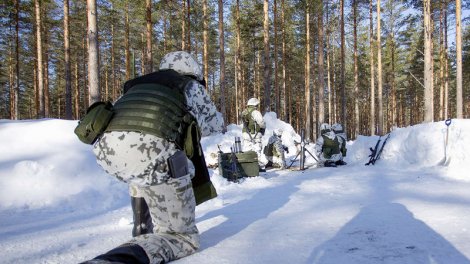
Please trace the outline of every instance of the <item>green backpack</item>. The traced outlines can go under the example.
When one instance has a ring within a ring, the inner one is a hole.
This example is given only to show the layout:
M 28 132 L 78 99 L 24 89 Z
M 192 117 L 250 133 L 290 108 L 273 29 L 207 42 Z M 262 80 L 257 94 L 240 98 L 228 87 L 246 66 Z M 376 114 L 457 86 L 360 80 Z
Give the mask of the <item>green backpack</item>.
M 85 116 L 81 118 L 77 126 L 74 131 L 81 142 L 88 144 L 93 144 L 102 134 L 108 125 L 112 118 L 114 113 L 113 110 L 113 106 L 110 101 L 104 102 L 99 101 L 92 104 L 87 110 Z

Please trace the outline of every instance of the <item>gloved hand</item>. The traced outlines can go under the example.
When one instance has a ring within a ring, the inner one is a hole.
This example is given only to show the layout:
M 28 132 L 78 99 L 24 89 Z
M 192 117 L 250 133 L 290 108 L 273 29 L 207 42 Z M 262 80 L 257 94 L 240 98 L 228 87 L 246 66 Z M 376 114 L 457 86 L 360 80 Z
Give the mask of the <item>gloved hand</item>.
M 286 153 L 289 153 L 288 147 L 283 145 L 283 148 Z
M 263 136 L 265 134 L 265 130 L 267 129 L 264 128 L 260 128 L 260 132 Z

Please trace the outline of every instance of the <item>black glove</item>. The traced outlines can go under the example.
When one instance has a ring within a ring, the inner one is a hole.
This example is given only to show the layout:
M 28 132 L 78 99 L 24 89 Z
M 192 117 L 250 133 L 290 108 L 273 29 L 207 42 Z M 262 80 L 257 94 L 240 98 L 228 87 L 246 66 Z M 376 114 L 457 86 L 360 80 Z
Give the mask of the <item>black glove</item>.
M 260 132 L 263 136 L 265 133 L 265 128 L 260 128 Z
M 286 153 L 289 153 L 288 147 L 283 145 L 283 148 Z

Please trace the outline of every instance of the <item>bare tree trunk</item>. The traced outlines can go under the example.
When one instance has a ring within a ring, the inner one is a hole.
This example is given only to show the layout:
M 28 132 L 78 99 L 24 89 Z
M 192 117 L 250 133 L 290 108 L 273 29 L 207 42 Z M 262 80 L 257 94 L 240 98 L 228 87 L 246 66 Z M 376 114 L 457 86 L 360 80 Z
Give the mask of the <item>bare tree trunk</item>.
M 273 25 L 274 23 L 274 80 L 275 100 L 275 111 L 279 119 L 280 109 L 280 96 L 278 82 L 278 46 L 277 25 L 277 2 L 278 1 L 274 0 L 273 9 L 274 15 L 273 13 L 274 20 Z
M 321 124 L 325 122 L 324 99 L 324 58 L 323 27 L 323 0 L 319 1 L 318 25 L 318 85 L 319 89 L 318 94 L 318 123 Z
M 377 74 L 378 96 L 378 133 L 379 135 L 383 135 L 384 129 L 383 102 L 382 79 L 382 71 L 381 48 L 381 20 L 380 16 L 381 12 L 381 7 L 380 0 L 377 0 L 377 49 L 378 53 L 377 60 Z
M 181 44 L 181 48 L 184 52 L 186 49 L 186 25 L 185 20 L 186 4 L 186 0 L 182 0 L 181 18 L 181 37 L 182 41 Z
M 49 46 L 48 41 L 48 35 L 47 31 L 43 28 L 44 42 L 44 61 L 43 59 L 44 67 L 43 65 L 44 73 L 44 115 L 46 118 L 50 117 L 50 104 L 49 83 L 49 61 L 48 50 Z
M 89 105 L 100 100 L 99 77 L 99 53 L 98 38 L 97 17 L 96 0 L 87 0 L 88 12 L 88 39 L 89 43 L 88 52 L 88 75 L 90 96 L 89 101 Z
M 288 98 L 286 88 L 287 88 L 286 83 L 286 48 L 285 27 L 285 4 L 284 0 L 281 0 L 281 12 L 282 34 L 282 91 L 283 95 L 282 97 L 284 101 L 282 115 L 282 120 L 286 121 L 287 123 L 290 119 L 288 117 L 288 109 L 291 110 L 288 107 L 289 103 L 288 102 Z
M 128 28 L 130 27 L 129 22 L 129 1 L 127 0 L 125 3 L 125 34 L 124 38 L 125 50 L 125 55 L 126 75 L 126 80 L 132 79 L 131 78 L 131 63 L 130 52 L 129 33 L 130 29 Z
M 444 32 L 443 27 L 444 21 L 443 23 L 444 15 L 444 7 L 443 0 L 440 0 L 440 5 L 439 26 L 439 63 L 440 63 L 439 68 L 439 74 L 440 72 L 439 80 L 440 78 L 439 87 L 439 120 L 443 120 L 444 118 L 444 67 L 445 69 L 444 62 Z
M 80 115 L 80 99 L 79 84 L 79 80 L 78 71 L 79 73 L 78 67 L 79 69 L 78 60 L 78 55 L 75 62 L 75 76 L 74 99 L 74 119 L 79 119 Z
M 369 5 L 369 9 L 370 27 L 369 25 L 370 33 L 370 133 L 371 135 L 375 135 L 376 128 L 375 121 L 375 89 L 374 56 L 374 49 L 373 22 L 373 14 L 372 1 L 374 0 L 370 0 Z
M 456 79 L 456 105 L 457 109 L 456 110 L 457 118 L 462 119 L 463 117 L 463 107 L 462 84 L 462 44 L 461 21 L 461 0 L 456 0 L 456 60 L 457 58 L 456 70 L 457 74 Z
M 305 20 L 306 26 L 306 31 L 305 35 L 306 39 L 306 52 L 305 56 L 306 60 L 305 65 L 305 108 L 304 112 L 305 112 L 304 118 L 305 122 L 305 139 L 311 139 L 311 114 L 310 109 L 311 111 L 310 90 L 310 7 L 309 2 L 307 0 L 305 9 L 306 16 Z
M 208 34 L 208 30 L 209 18 L 208 13 L 207 0 L 203 0 L 203 23 L 204 29 L 203 33 L 204 51 L 203 50 L 204 78 L 207 82 L 208 80 L 208 47 L 209 43 Z M 208 86 L 206 86 L 206 89 L 208 89 Z M 237 4 L 238 4 L 238 0 L 237 0 Z
M 344 25 L 345 27 L 344 18 L 344 0 L 340 0 L 341 18 L 340 26 L 341 28 L 341 59 L 340 57 L 341 63 L 340 71 L 341 77 L 341 82 L 340 80 L 341 86 L 341 122 L 343 125 L 344 130 L 347 131 L 347 122 L 346 109 L 345 78 L 345 38 Z
M 354 138 L 355 138 L 359 135 L 360 131 L 359 130 L 360 126 L 359 111 L 359 101 L 358 96 L 359 98 L 358 79 L 358 64 L 357 43 L 357 0 L 353 0 L 353 16 L 354 24 L 353 28 L 354 34 L 353 32 L 354 38 L 354 113 L 355 119 L 354 134 Z
M 224 35 L 223 14 L 224 16 L 223 9 L 223 2 L 222 0 L 218 0 L 218 10 L 219 20 L 218 24 L 219 28 L 219 34 L 220 56 L 220 102 L 222 113 L 224 120 L 227 120 L 226 112 L 225 91 L 225 62 L 224 39 Z M 224 124 L 224 126 L 224 132 L 226 129 Z
M 66 83 L 65 88 L 65 118 L 70 120 L 73 118 L 72 113 L 72 90 L 71 71 L 70 56 L 70 52 L 69 21 L 69 0 L 64 0 L 63 5 L 64 19 L 63 24 L 64 22 L 64 47 L 65 79 Z
M 263 75 L 264 81 L 264 106 L 265 112 L 271 111 L 270 100 L 271 93 L 270 80 L 270 70 L 271 66 L 270 61 L 269 30 L 269 0 L 264 0 L 264 28 L 263 32 L 264 38 L 264 77 Z
M 111 78 L 112 86 L 112 97 L 114 101 L 117 97 L 116 86 L 117 88 L 116 82 L 117 84 L 115 61 L 115 43 L 114 45 L 115 39 L 114 28 L 114 24 L 112 24 L 111 27 L 111 70 L 112 74 Z
M 331 78 L 330 69 L 331 71 L 330 62 L 330 31 L 329 10 L 329 4 L 328 6 L 329 1 L 326 1 L 326 19 L 328 26 L 327 24 L 326 32 L 327 58 L 326 57 L 327 63 L 327 79 L 328 99 L 328 121 L 331 125 L 333 117 L 332 108 L 332 93 Z
M 425 88 L 424 93 L 424 104 L 425 108 L 424 111 L 424 122 L 433 122 L 434 115 L 433 114 L 433 81 L 432 74 L 433 70 L 432 63 L 432 48 L 431 44 L 432 40 L 431 12 L 431 0 L 423 0 L 424 10 L 423 8 L 424 16 L 424 84 Z
M 145 74 L 151 73 L 153 70 L 152 48 L 152 9 L 151 0 L 146 0 L 146 28 L 147 26 L 146 35 L 146 63 Z
M 186 18 L 187 28 L 187 51 L 190 52 L 191 52 L 191 36 L 190 19 L 190 0 L 187 0 L 187 7 L 186 14 L 187 20 Z
M 39 107 L 37 115 L 38 118 L 45 118 L 45 103 L 44 99 L 43 70 L 43 66 L 42 37 L 41 30 L 42 26 L 41 21 L 41 7 L 40 0 L 35 0 L 34 3 L 35 3 L 36 25 L 36 31 L 37 61 L 38 91 L 38 95 Z
M 20 73 L 19 68 L 20 70 L 19 63 L 20 63 L 19 58 L 19 47 L 20 49 L 19 40 L 19 0 L 15 0 L 15 15 L 14 13 L 15 21 L 15 61 L 16 59 L 15 66 L 15 77 L 16 75 L 15 82 L 15 87 L 13 90 L 13 97 L 11 102 L 10 103 L 12 106 L 11 115 L 11 119 L 16 120 L 19 118 L 19 111 L 18 107 L 19 97 Z
M 445 73 L 444 98 L 444 118 L 446 119 L 449 117 L 448 112 L 448 101 L 449 103 L 448 94 L 448 79 L 449 81 L 448 74 L 448 45 L 447 32 L 448 28 L 447 21 L 447 0 L 444 0 L 445 5 L 444 12 L 444 22 L 445 34 L 444 32 L 445 54 L 444 58 L 445 62 Z
M 236 122 L 238 125 L 239 117 L 238 119 L 239 109 L 239 105 L 240 99 L 239 101 L 238 93 L 240 90 L 243 91 L 242 75 L 241 62 L 241 57 L 240 59 L 241 53 L 241 44 L 240 40 L 241 36 L 240 27 L 240 13 L 239 6 L 240 8 L 239 0 L 237 0 L 236 3 L 236 57 L 236 79 L 237 87 L 236 112 Z M 242 98 L 241 102 L 244 102 L 243 96 L 241 96 Z

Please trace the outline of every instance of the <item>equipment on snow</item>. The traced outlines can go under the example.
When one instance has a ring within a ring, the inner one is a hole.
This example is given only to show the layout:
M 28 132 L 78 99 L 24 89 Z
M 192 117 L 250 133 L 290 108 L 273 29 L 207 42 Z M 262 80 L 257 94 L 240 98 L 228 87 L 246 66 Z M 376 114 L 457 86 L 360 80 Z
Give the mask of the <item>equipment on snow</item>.
M 291 164 L 286 168 L 288 169 L 290 168 L 300 155 L 300 164 L 299 169 L 301 170 L 305 170 L 305 157 L 306 159 L 305 152 L 307 152 L 315 161 L 319 162 L 319 161 L 309 150 L 304 147 L 310 143 L 308 142 L 306 142 L 304 137 L 305 131 L 303 128 L 301 131 L 300 137 L 301 135 L 301 140 L 300 144 L 301 148 L 300 149 L 293 160 L 291 160 Z
M 451 124 L 452 120 L 450 118 L 446 120 L 445 119 L 446 130 L 446 134 L 444 144 L 444 158 L 437 164 L 439 165 L 446 166 L 448 165 L 450 161 L 450 157 L 448 157 L 447 152 L 448 140 L 449 132 L 449 128 Z
M 223 177 L 230 181 L 234 181 L 235 182 L 244 177 L 254 177 L 259 176 L 258 154 L 254 151 L 251 151 L 236 153 L 233 150 L 229 153 L 225 153 L 219 150 L 218 157 L 218 164 L 219 174 Z
M 375 162 L 380 159 L 381 154 L 387 142 L 390 137 L 391 133 L 389 133 L 383 142 L 381 146 L 380 144 L 381 140 L 381 137 L 379 137 L 379 139 L 374 149 L 370 148 L 370 149 L 372 153 L 368 156 L 370 157 L 369 162 L 364 165 L 371 165 L 369 164 L 375 165 Z M 380 145 L 380 148 L 378 148 L 379 146 Z

